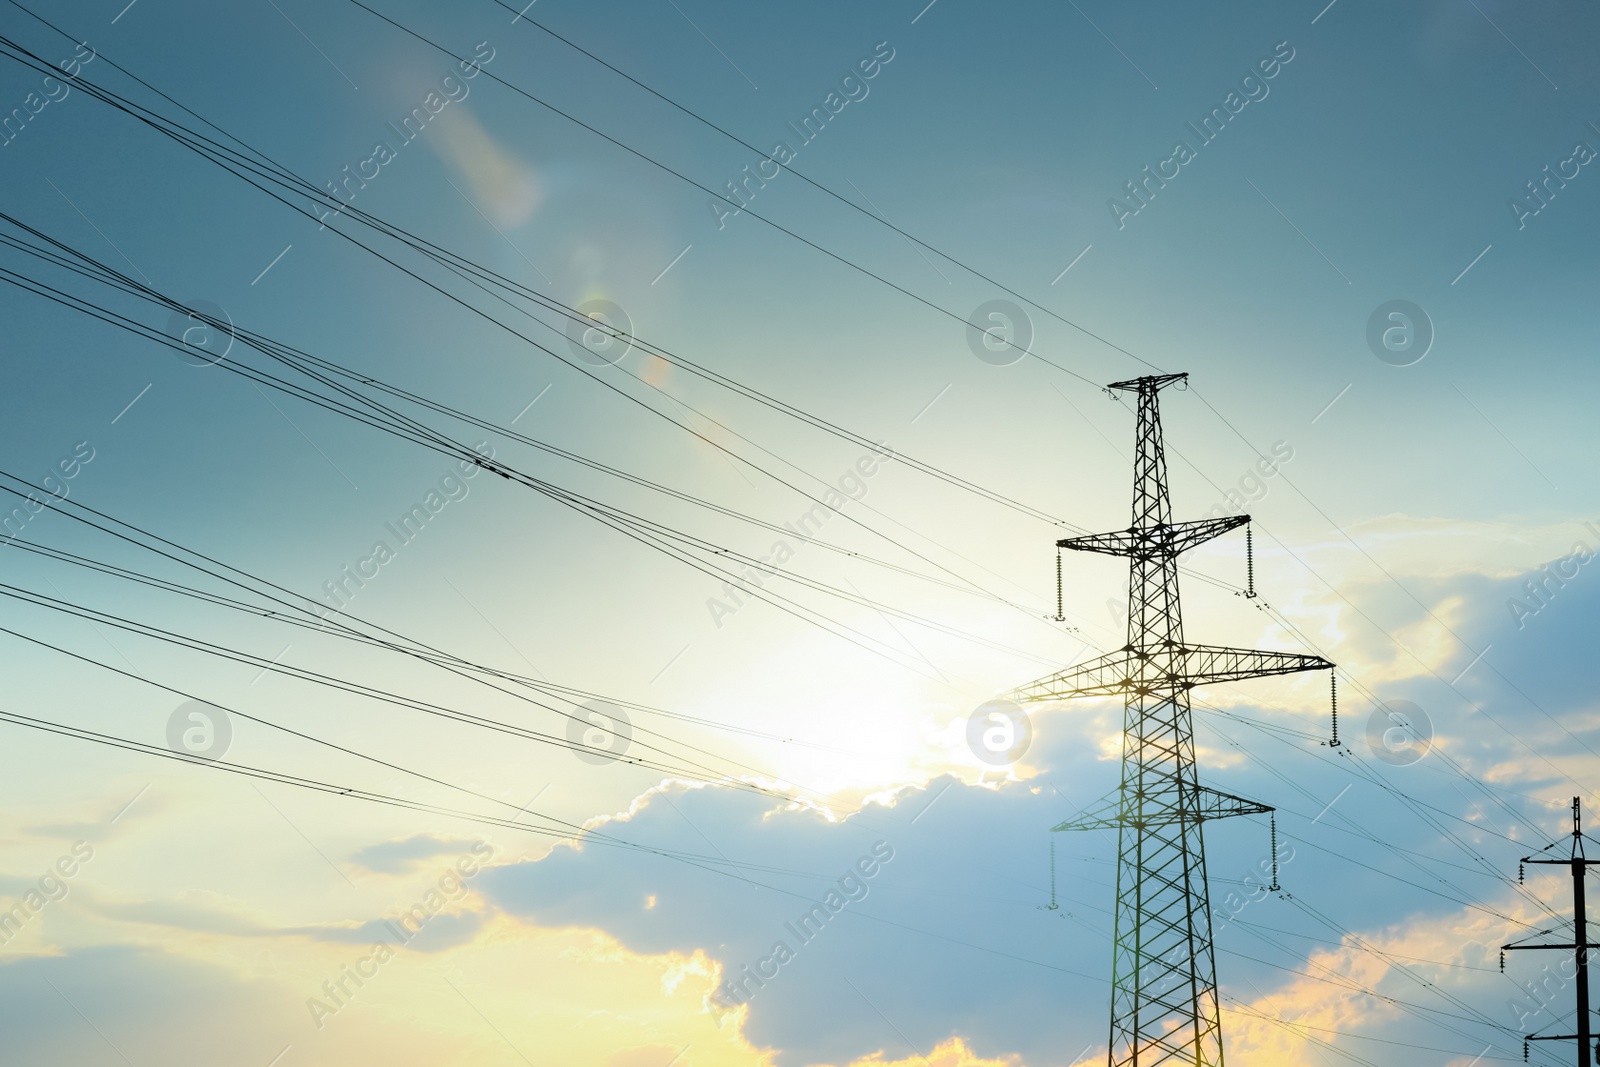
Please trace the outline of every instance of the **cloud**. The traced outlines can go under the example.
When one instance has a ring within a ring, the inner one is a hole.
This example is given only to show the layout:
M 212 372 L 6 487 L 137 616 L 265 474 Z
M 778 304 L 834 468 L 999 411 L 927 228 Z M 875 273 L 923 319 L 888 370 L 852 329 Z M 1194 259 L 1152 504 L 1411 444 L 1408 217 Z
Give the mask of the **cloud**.
M 240 908 L 227 902 L 219 902 L 210 894 L 188 893 L 171 900 L 137 900 L 115 899 L 97 892 L 83 891 L 75 896 L 77 903 L 97 915 L 122 922 L 156 926 L 195 933 L 220 934 L 235 937 L 263 937 L 279 933 L 277 929 L 247 914 Z
M 470 943 L 485 927 L 484 917 L 475 913 L 455 914 L 443 913 L 432 916 L 418 929 L 406 931 L 405 948 L 426 953 L 436 953 Z M 284 935 L 301 936 L 324 942 L 368 946 L 381 942 L 394 943 L 403 939 L 392 920 L 370 920 L 356 925 L 327 925 L 283 928 L 272 933 Z
M 1057 837 L 1059 912 L 1044 911 L 1049 882 L 1045 829 L 1102 796 L 1117 780 L 1085 726 L 1107 730 L 1106 718 L 1066 711 L 1038 716 L 1032 778 L 992 787 L 944 777 L 836 820 L 726 789 L 673 787 L 645 798 L 606 831 L 653 850 L 693 854 L 688 862 L 588 842 L 490 872 L 482 891 L 499 908 L 538 928 L 598 929 L 640 955 L 704 952 L 730 978 L 745 975 L 748 1003 L 726 1018 L 784 1067 L 909 1056 L 960 1039 L 972 1057 L 1013 1057 L 1033 1067 L 1104 1057 L 1116 831 L 1075 832 Z M 1425 656 L 1442 676 L 1399 672 L 1371 689 L 1379 699 L 1411 698 L 1428 710 L 1436 731 L 1435 749 L 1414 765 L 1387 763 L 1366 742 L 1366 696 L 1345 692 L 1345 748 L 1324 747 L 1326 719 L 1250 703 L 1243 689 L 1221 710 L 1197 712 L 1197 748 L 1214 754 L 1201 770 L 1206 784 L 1276 806 L 1284 896 L 1264 893 L 1270 855 L 1265 817 L 1208 824 L 1205 831 L 1219 971 L 1233 1053 L 1320 1064 L 1319 1040 L 1367 1056 L 1376 1041 L 1406 1041 L 1406 1027 L 1463 1011 L 1445 993 L 1473 1005 L 1444 1037 L 1435 1025 L 1425 1046 L 1472 1058 L 1509 1021 L 1481 949 L 1509 936 L 1502 915 L 1533 922 L 1538 908 L 1513 885 L 1517 855 L 1559 825 L 1558 794 L 1600 773 L 1600 759 L 1581 751 L 1600 742 L 1590 657 L 1580 654 L 1600 615 L 1600 580 L 1585 573 L 1565 586 L 1535 621 L 1551 628 L 1549 640 L 1525 640 L 1504 605 L 1526 574 L 1461 571 L 1410 586 L 1456 638 L 1412 604 L 1416 627 L 1433 626 Z M 895 854 L 867 883 L 868 892 L 812 932 L 798 923 L 850 866 L 881 839 Z M 1565 753 L 1552 765 L 1541 762 L 1543 750 Z
M 695 1067 L 911 1067 L 1057 1067 L 1104 1058 L 1117 832 L 1056 834 L 1058 910 L 1051 911 L 1047 830 L 1116 786 L 1118 765 L 1100 758 L 1098 739 L 1119 730 L 1115 709 L 1073 706 L 1037 714 L 1031 778 L 986 785 L 946 775 L 844 814 L 791 808 L 749 791 L 673 784 L 647 794 L 602 831 L 650 850 L 619 848 L 592 837 L 529 861 L 485 869 L 471 881 L 472 899 L 436 913 L 419 939 L 319 1031 L 312 1031 L 304 1002 L 366 956 L 391 914 L 373 909 L 270 920 L 211 894 L 112 902 L 83 882 L 29 934 L 41 955 L 0 968 L 0 996 L 10 975 L 60 975 L 63 991 L 95 990 L 84 969 L 99 967 L 168 998 L 144 1023 L 116 1016 L 108 1035 L 143 1048 L 189 1011 L 188 990 L 205 986 L 213 999 L 195 1001 L 225 1022 L 241 1015 L 272 1020 L 239 1033 L 268 1045 L 276 1026 L 308 1066 L 365 1060 L 384 1050 L 398 1067 L 429 1062 L 423 1053 L 515 1060 L 487 1019 L 521 1049 L 547 1051 L 553 1062 L 612 1067 L 668 1060 L 688 1043 Z M 1205 842 L 1230 1055 L 1325 1067 L 1323 1043 L 1371 1059 L 1397 1040 L 1466 1062 L 1517 1024 L 1491 949 L 1531 924 L 1554 925 L 1565 890 L 1559 885 L 1514 886 L 1516 858 L 1560 832 L 1562 798 L 1600 769 L 1566 731 L 1594 746 L 1600 722 L 1586 636 L 1600 617 L 1600 584 L 1585 568 L 1519 630 L 1504 606 L 1527 576 L 1461 573 L 1412 585 L 1485 658 L 1445 649 L 1443 664 L 1475 706 L 1425 674 L 1382 682 L 1374 693 L 1417 700 L 1436 722 L 1439 747 L 1413 766 L 1382 764 L 1365 745 L 1363 696 L 1348 694 L 1347 750 L 1319 747 L 1326 720 L 1250 702 L 1242 687 L 1221 710 L 1195 714 L 1206 784 L 1277 806 L 1283 896 L 1258 888 L 1269 839 L 1265 817 L 1206 824 Z M 367 869 L 429 883 L 427 859 L 468 851 L 466 839 L 420 833 L 356 850 Z M 772 962 L 779 941 L 790 951 L 732 1014 L 712 1010 L 720 982 Z M 90 931 L 169 948 L 82 946 L 75 915 L 109 918 Z M 69 1023 L 39 1010 L 61 1033 L 42 1063 L 83 1059 Z M 1537 987 L 1539 960 L 1513 961 L 1516 980 Z M 881 842 L 894 851 L 868 875 L 858 865 Z M 229 1062 L 204 1043 L 185 1047 L 193 1062 Z M 271 948 L 275 970 L 259 975 L 243 962 Z
M 723 789 L 673 789 L 606 829 L 621 838 L 698 857 L 685 862 L 589 842 L 581 848 L 559 848 L 543 859 L 486 871 L 481 892 L 496 906 L 539 928 L 600 928 L 630 952 L 648 955 L 702 951 L 721 965 L 725 977 L 758 972 L 780 942 L 793 953 L 771 978 L 745 986 L 754 994 L 729 1017 L 756 1046 L 774 1048 L 777 1064 L 848 1064 L 881 1052 L 892 1058 L 914 1056 L 961 1038 L 977 1057 L 1017 1056 L 1044 1065 L 1082 1032 L 1098 1032 L 1107 992 L 1102 977 L 1106 896 L 1071 913 L 1039 910 L 1048 900 L 1047 826 L 1072 814 L 1074 808 L 1047 786 L 1013 782 L 996 788 L 968 787 L 946 777 L 905 793 L 896 807 L 870 807 L 838 821 L 807 810 L 777 809 L 764 797 Z M 1092 753 L 1077 745 L 1076 758 L 1055 761 L 1082 769 L 1095 762 Z M 1075 862 L 1066 879 L 1069 897 L 1084 889 Z M 857 898 L 831 911 L 828 893 Z M 1068 793 L 1082 806 L 1094 798 L 1079 787 Z M 966 1053 L 941 1054 L 952 1064 Z
M 93 813 L 79 817 L 25 825 L 19 829 L 26 835 L 56 839 L 65 842 L 88 840 L 97 844 L 125 832 L 138 823 L 155 818 L 170 809 L 168 799 L 158 792 L 152 793 L 148 784 L 135 794 L 103 801 Z
M 360 849 L 351 856 L 352 862 L 377 873 L 398 874 L 413 870 L 424 860 L 443 855 L 459 856 L 470 853 L 477 839 L 443 837 L 424 832 L 397 840 L 383 842 Z
M 140 1064 L 268 1062 L 283 1048 L 285 1026 L 272 1021 L 275 1016 L 287 1021 L 297 1006 L 289 992 L 268 983 L 244 981 L 220 967 L 197 963 L 155 950 L 126 947 L 99 947 L 63 956 L 16 959 L 0 964 L 0 996 L 7 1005 L 6 1062 L 20 1064 L 117 1062 L 121 1056 Z

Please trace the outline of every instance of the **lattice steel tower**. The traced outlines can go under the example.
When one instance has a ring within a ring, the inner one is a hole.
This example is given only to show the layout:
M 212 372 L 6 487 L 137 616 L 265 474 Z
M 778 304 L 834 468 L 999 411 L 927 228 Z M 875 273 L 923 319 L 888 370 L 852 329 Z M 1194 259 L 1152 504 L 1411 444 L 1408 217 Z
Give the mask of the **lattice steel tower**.
M 1057 548 L 1125 556 L 1131 560 L 1127 646 L 1012 692 L 1014 701 L 1054 701 L 1076 696 L 1124 696 L 1125 710 L 1121 783 L 1117 792 L 1054 831 L 1117 827 L 1119 835 L 1109 1052 L 1109 1067 L 1156 1067 L 1171 1062 L 1203 1067 L 1222 1067 L 1223 1053 L 1202 834 L 1204 820 L 1272 811 L 1270 807 L 1201 786 L 1197 779 L 1189 691 L 1196 685 L 1331 668 L 1334 664 L 1315 656 L 1186 644 L 1183 637 L 1176 563 L 1180 553 L 1249 522 L 1249 515 L 1172 523 L 1158 402 L 1158 392 L 1188 375 L 1162 374 L 1114 383 L 1108 388 L 1137 394 L 1137 435 L 1132 523 L 1128 529 L 1060 540 Z

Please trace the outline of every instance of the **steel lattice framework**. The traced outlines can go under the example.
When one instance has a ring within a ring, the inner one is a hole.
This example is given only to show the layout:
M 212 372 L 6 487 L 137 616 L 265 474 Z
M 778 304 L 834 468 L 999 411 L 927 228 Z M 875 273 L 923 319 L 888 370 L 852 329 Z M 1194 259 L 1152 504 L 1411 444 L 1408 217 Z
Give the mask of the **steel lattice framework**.
M 1114 383 L 1108 388 L 1137 394 L 1137 436 L 1132 523 L 1129 529 L 1060 540 L 1058 548 L 1125 556 L 1130 560 L 1130 598 L 1126 647 L 1017 689 L 1010 696 L 1020 702 L 1054 701 L 1076 696 L 1124 696 L 1124 745 L 1120 788 L 1111 797 L 1052 830 L 1119 829 L 1109 1053 L 1109 1067 L 1157 1067 L 1172 1062 L 1202 1067 L 1223 1067 L 1223 1054 L 1202 832 L 1205 820 L 1271 811 L 1270 807 L 1200 786 L 1197 777 L 1189 690 L 1197 685 L 1334 667 L 1328 660 L 1313 656 L 1186 644 L 1183 637 L 1176 561 L 1182 552 L 1250 521 L 1245 516 L 1172 523 L 1158 401 L 1158 392 L 1188 375 L 1162 374 Z

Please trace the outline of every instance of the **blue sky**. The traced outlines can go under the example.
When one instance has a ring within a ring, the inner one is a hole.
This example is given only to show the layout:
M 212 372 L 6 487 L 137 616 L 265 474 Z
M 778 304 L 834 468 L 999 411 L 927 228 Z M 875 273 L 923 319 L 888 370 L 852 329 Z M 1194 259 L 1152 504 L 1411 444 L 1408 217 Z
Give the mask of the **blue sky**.
M 175 118 L 186 106 L 315 184 L 338 181 L 389 149 L 353 204 L 568 306 L 606 301 L 648 342 L 1035 510 L 1031 515 L 963 491 L 872 454 L 640 352 L 580 372 L 560 319 L 525 317 L 389 242 L 390 256 L 567 358 L 553 357 L 69 84 L 0 62 L 0 174 L 9 215 L 187 305 L 552 445 L 783 528 L 813 506 L 792 484 L 853 494 L 783 568 L 904 615 L 773 580 L 852 641 L 759 602 L 733 606 L 721 583 L 541 495 L 22 292 L 0 286 L 7 371 L 0 472 L 64 478 L 69 498 L 313 598 L 387 550 L 345 607 L 362 618 L 480 663 L 696 720 L 634 709 L 635 756 L 664 734 L 678 770 L 582 761 L 556 747 L 284 677 L 267 663 L 335 675 L 518 728 L 563 735 L 569 720 L 410 660 L 7 548 L 1 582 L 248 651 L 260 661 L 230 664 L 12 599 L 0 638 L 9 711 L 165 747 L 174 713 L 191 698 L 231 708 L 229 760 L 416 801 L 535 821 L 535 814 L 724 862 L 704 865 L 307 793 L 8 726 L 0 803 L 0 894 L 20 900 L 80 840 L 96 852 L 0 954 L 6 1020 L 26 1063 L 323 1064 L 363 1059 L 496 1065 L 533 1053 L 606 1067 L 899 1063 L 1064 1065 L 1104 1058 L 1113 840 L 1057 834 L 1063 912 L 1048 912 L 1048 828 L 1115 784 L 1121 709 L 1099 702 L 1034 710 L 1035 743 L 1015 767 L 986 768 L 964 746 L 966 716 L 987 698 L 1122 642 L 1122 564 L 1088 555 L 1066 561 L 1066 624 L 1050 623 L 1056 524 L 1111 530 L 1126 522 L 1134 420 L 1097 386 L 1158 369 L 1192 376 L 1162 398 L 1176 515 L 1190 518 L 1247 497 L 1263 603 L 1243 600 L 1243 538 L 1234 534 L 1193 554 L 1183 589 L 1191 640 L 1316 652 L 1340 663 L 1343 751 L 1330 750 L 1324 677 L 1204 692 L 1197 722 L 1206 781 L 1279 807 L 1288 897 L 1254 900 L 1217 934 L 1230 1053 L 1298 1064 L 1417 1055 L 1515 1060 L 1522 1021 L 1508 1004 L 1542 961 L 1515 958 L 1502 979 L 1491 947 L 1561 914 L 1564 887 L 1512 882 L 1517 858 L 1559 832 L 1571 796 L 1594 800 L 1593 564 L 1576 562 L 1534 602 L 1525 584 L 1552 560 L 1600 550 L 1588 466 L 1600 120 L 1592 11 L 1490 0 L 1194 5 L 648 2 L 514 5 L 374 0 L 370 8 L 480 66 L 461 63 L 350 2 L 21 2 L 72 39 L 6 5 L 0 34 L 56 64 L 93 49 L 81 77 Z M 781 536 L 574 464 L 503 435 L 401 407 L 525 473 L 758 557 Z M 879 839 L 896 849 L 868 892 L 735 1018 L 711 1010 L 716 987 Z M 357 998 L 317 1028 L 306 1004 L 384 919 L 418 901 L 481 838 L 494 856 Z M 215 581 L 48 512 L 28 521 L 24 539 L 220 593 Z M 764 151 L 791 148 L 794 172 L 742 186 L 749 211 L 731 216 L 702 190 L 742 180 L 762 159 L 539 29 L 542 25 Z M 1207 828 L 1214 908 L 1268 850 L 1262 820 Z M 1416 763 L 1384 762 L 1367 722 L 1392 699 L 1423 709 L 1433 747 Z M 967 320 L 998 299 L 1026 357 L 984 360 Z M 100 300 L 105 290 L 5 248 L 0 265 Z M 1397 300 L 1427 352 L 1373 349 Z M 781 796 L 686 780 L 691 756 Z M 115 298 L 148 327 L 182 335 L 165 311 Z M 791 127 L 819 108 L 832 117 L 809 141 Z M 431 517 L 413 538 L 394 530 L 420 504 Z M 1217 109 L 1229 118 L 1208 141 L 1191 128 Z

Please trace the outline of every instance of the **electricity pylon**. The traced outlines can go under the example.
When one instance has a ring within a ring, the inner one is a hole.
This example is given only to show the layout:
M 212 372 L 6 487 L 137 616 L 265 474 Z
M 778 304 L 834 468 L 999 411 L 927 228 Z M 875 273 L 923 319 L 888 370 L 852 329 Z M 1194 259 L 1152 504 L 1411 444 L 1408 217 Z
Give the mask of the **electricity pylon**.
M 1124 696 L 1125 708 L 1122 774 L 1118 791 L 1053 831 L 1117 827 L 1119 833 L 1109 1054 L 1109 1067 L 1157 1067 L 1170 1061 L 1200 1067 L 1222 1067 L 1223 1053 L 1201 826 L 1206 820 L 1272 811 L 1269 807 L 1198 784 L 1189 692 L 1194 686 L 1334 667 L 1322 657 L 1188 644 L 1183 639 L 1176 561 L 1182 552 L 1249 522 L 1249 515 L 1172 523 L 1158 403 L 1158 392 L 1188 375 L 1164 373 L 1111 384 L 1109 388 L 1137 394 L 1137 446 L 1131 526 L 1125 530 L 1063 539 L 1057 548 L 1124 556 L 1131 560 L 1127 643 L 1123 648 L 1015 690 L 1010 698 L 1020 702 L 1055 701 L 1078 696 Z
M 1588 1067 L 1592 1049 L 1596 1064 L 1600 1064 L 1600 1048 L 1595 1048 L 1591 1034 L 1590 999 L 1588 980 L 1587 952 L 1600 946 L 1588 942 L 1585 900 L 1585 874 L 1587 866 L 1600 866 L 1600 859 L 1587 859 L 1584 854 L 1584 836 L 1581 830 L 1580 798 L 1574 797 L 1571 805 L 1573 824 L 1570 857 L 1556 859 L 1545 854 L 1560 842 L 1553 842 L 1535 855 L 1523 858 L 1520 863 L 1570 867 L 1573 883 L 1574 907 L 1574 935 L 1572 944 L 1514 943 L 1501 946 L 1503 970 L 1504 951 L 1525 950 L 1569 950 L 1574 952 L 1576 995 L 1575 1034 L 1528 1035 L 1524 1042 L 1524 1058 L 1527 1051 L 1526 1042 L 1540 1040 L 1575 1041 L 1577 1048 L 1576 1067 Z

